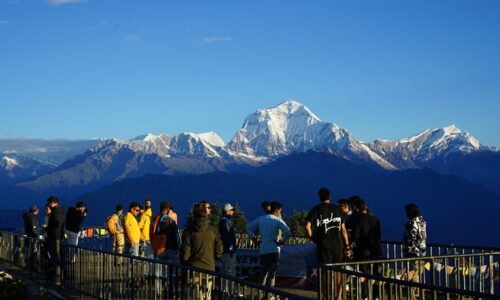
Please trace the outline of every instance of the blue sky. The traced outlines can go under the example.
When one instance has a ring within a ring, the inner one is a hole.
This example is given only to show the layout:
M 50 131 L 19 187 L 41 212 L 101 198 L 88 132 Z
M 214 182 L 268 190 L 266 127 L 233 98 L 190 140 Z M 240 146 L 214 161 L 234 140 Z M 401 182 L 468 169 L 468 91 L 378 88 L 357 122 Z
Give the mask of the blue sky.
M 500 0 L 467 1 L 256 1 L 215 1 L 0 0 L 0 138 L 22 137 L 67 138 L 119 137 L 130 138 L 147 132 L 174 134 L 185 131 L 200 132 L 214 130 L 227 141 L 241 127 L 245 116 L 259 108 L 271 107 L 287 99 L 295 99 L 305 104 L 323 120 L 337 123 L 364 141 L 404 138 L 427 129 L 453 124 L 470 132 L 486 145 L 500 147 Z

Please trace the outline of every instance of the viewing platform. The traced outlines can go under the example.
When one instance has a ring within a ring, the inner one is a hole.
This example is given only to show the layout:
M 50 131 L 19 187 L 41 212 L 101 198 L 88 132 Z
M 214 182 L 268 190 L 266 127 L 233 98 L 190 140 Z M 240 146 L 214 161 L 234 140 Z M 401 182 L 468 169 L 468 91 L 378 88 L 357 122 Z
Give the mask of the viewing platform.
M 236 277 L 189 267 L 182 264 L 116 254 L 109 251 L 109 239 L 103 228 L 92 228 L 92 235 L 88 230 L 83 236 L 78 247 L 62 245 L 62 263 L 61 286 L 53 286 L 47 281 L 48 259 L 43 242 L 10 232 L 0 230 L 0 267 L 17 278 L 31 282 L 49 299 L 299 299 L 332 299 L 340 292 L 343 299 L 406 299 L 500 299 L 499 265 L 500 259 L 500 248 L 451 245 L 428 244 L 427 257 L 413 258 L 402 258 L 402 245 L 397 242 L 383 242 L 384 258 L 379 260 L 316 266 L 312 267 L 306 263 L 300 264 L 301 259 L 305 261 L 308 251 L 314 247 L 306 238 L 294 237 L 284 246 L 280 264 L 286 270 L 278 272 L 277 288 L 268 288 L 256 283 L 252 275 L 255 269 L 241 268 Z M 243 233 L 237 239 L 241 252 L 246 254 L 239 259 L 238 264 L 259 263 L 249 258 L 256 250 L 256 245 Z M 304 268 L 302 277 L 291 280 L 291 267 Z M 242 276 L 241 271 L 249 273 Z M 337 279 L 342 284 L 336 285 Z

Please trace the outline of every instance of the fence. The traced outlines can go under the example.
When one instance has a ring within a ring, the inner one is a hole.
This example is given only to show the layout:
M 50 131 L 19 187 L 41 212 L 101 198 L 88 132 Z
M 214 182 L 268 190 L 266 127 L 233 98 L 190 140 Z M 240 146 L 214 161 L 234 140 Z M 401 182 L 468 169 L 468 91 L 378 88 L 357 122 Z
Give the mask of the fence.
M 389 299 L 431 299 L 435 300 L 440 299 L 500 299 L 500 297 L 486 293 L 482 293 L 443 287 L 428 285 L 421 283 L 390 278 L 347 269 L 340 266 L 321 266 L 319 269 L 320 282 L 318 299 L 324 300 L 337 299 L 338 296 L 342 299 L 378 299 L 382 300 Z
M 432 291 L 438 296 L 444 293 L 445 296 L 454 295 L 473 295 L 480 298 L 500 298 L 499 266 L 500 252 L 490 252 L 486 253 L 466 254 L 415 258 L 354 262 L 321 266 L 319 271 L 321 291 L 326 292 L 324 284 L 325 276 L 328 280 L 336 277 L 328 277 L 338 274 L 351 275 L 353 271 L 357 276 L 349 276 L 348 286 L 353 287 L 359 294 L 364 287 L 366 295 L 368 290 L 373 293 L 372 286 L 360 281 L 364 278 L 370 278 L 379 283 L 387 279 L 401 289 L 403 287 L 408 291 L 418 287 L 414 283 L 419 283 L 419 290 L 425 285 L 425 292 Z M 393 292 L 386 289 L 379 289 L 380 297 L 384 296 L 384 293 Z M 331 290 L 327 293 L 337 292 L 339 290 Z M 331 272 L 337 273 L 332 275 Z
M 228 275 L 197 269 L 176 263 L 117 254 L 104 251 L 74 246 L 62 245 L 62 267 L 61 282 L 64 287 L 79 291 L 80 293 L 100 299 L 250 299 L 289 299 L 306 300 L 307 298 L 272 288 L 268 288 L 261 285 Z M 47 276 L 48 264 L 44 243 L 38 240 L 10 233 L 0 232 L 0 261 L 3 265 L 20 268 L 27 268 L 36 275 Z

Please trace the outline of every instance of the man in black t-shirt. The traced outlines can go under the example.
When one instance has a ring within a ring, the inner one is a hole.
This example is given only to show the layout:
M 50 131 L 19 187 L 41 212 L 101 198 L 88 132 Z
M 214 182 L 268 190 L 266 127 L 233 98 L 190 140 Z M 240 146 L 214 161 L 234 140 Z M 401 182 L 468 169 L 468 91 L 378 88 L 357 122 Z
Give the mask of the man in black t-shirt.
M 313 208 L 309 213 L 306 220 L 306 230 L 309 237 L 316 245 L 317 265 L 323 264 L 340 263 L 345 261 L 345 257 L 344 253 L 350 258 L 352 255 L 347 232 L 341 211 L 337 206 L 331 203 L 331 192 L 326 188 L 321 188 L 318 193 L 321 203 Z M 342 290 L 340 272 L 337 278 L 337 299 L 341 296 Z M 327 288 L 327 284 L 323 284 L 324 287 Z M 327 291 L 324 295 L 328 295 Z

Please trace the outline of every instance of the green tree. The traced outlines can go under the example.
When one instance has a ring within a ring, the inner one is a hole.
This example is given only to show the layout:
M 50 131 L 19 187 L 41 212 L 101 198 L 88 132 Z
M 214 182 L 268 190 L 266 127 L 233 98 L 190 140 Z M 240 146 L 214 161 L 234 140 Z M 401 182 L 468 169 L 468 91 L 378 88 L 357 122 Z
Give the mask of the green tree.
M 211 205 L 211 209 L 212 207 L 209 217 L 210 223 L 215 226 L 218 226 L 220 219 L 222 215 L 222 210 L 221 205 L 217 202 Z
M 308 212 L 303 210 L 299 211 L 295 210 L 294 209 L 292 213 L 289 217 L 285 217 L 285 220 L 294 236 L 306 236 L 306 232 L 305 227 L 306 223 L 306 219 Z
M 246 227 L 248 223 L 248 221 L 244 213 L 244 212 L 239 205 L 240 204 L 236 204 L 234 215 L 232 220 L 234 229 L 236 233 L 242 233 L 246 232 Z

